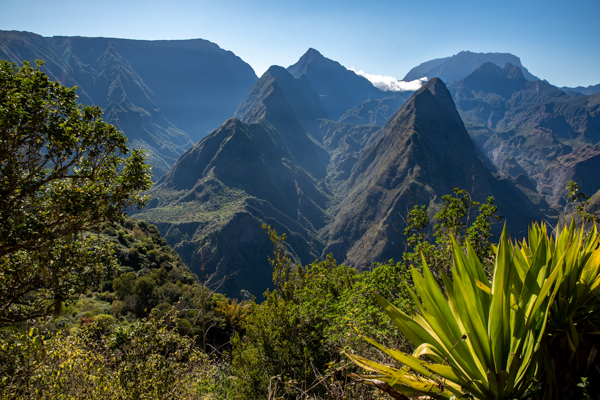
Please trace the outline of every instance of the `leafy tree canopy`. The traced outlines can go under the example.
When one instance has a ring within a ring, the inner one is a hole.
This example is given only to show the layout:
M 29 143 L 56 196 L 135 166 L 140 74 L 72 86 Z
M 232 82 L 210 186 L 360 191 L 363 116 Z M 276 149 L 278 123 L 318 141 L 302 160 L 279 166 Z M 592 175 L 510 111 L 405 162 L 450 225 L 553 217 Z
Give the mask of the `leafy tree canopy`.
M 103 222 L 119 220 L 127 209 L 144 206 L 145 198 L 141 193 L 151 186 L 149 170 L 142 150 L 128 150 L 124 134 L 101 119 L 102 110 L 98 107 L 84 106 L 77 103 L 76 88 L 68 88 L 50 80 L 39 68 L 44 63 L 36 61 L 37 69 L 25 62 L 20 69 L 13 63 L 2 61 L 0 67 L 0 322 L 15 322 L 45 315 L 98 282 L 101 276 L 116 263 L 109 245 L 99 237 L 93 237 L 89 233 L 97 230 Z

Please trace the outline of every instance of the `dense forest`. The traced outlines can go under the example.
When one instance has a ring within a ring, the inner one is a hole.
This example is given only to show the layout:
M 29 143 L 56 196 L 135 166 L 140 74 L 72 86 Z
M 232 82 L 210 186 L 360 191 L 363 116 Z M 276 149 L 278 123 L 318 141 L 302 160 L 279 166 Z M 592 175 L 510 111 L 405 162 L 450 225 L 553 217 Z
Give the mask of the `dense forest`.
M 493 197 L 478 203 L 467 189 L 455 188 L 444 197 L 436 215 L 428 215 L 425 205 L 414 205 L 406 214 L 402 258 L 384 263 L 368 263 L 369 252 L 364 253 L 366 270 L 338 264 L 332 255 L 304 266 L 291 260 L 285 234 L 268 225 L 261 226 L 271 245 L 272 288 L 259 297 L 228 298 L 219 291 L 230 277 L 207 273 L 193 274 L 153 224 L 128 217 L 125 212 L 145 206 L 151 181 L 143 152 L 127 148 L 125 135 L 102 120 L 100 107 L 78 105 L 75 91 L 54 82 L 34 66 L 0 63 L 0 128 L 2 132 L 0 191 L 0 397 L 10 399 L 82 398 L 115 399 L 253 399 L 442 398 L 447 399 L 592 398 L 599 393 L 598 334 L 600 302 L 600 239 L 590 201 L 572 181 L 563 192 L 569 204 L 556 226 L 532 223 L 525 238 L 509 238 L 505 230 L 494 238 L 491 231 L 504 223 Z M 200 253 L 199 266 L 207 262 Z

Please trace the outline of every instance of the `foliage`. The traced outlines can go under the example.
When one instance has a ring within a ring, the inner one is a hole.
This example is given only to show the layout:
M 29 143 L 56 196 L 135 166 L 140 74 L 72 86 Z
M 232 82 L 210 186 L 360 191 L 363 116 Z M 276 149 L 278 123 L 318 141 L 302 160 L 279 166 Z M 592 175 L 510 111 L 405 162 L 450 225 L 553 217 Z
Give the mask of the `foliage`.
M 453 241 L 453 280 L 444 275 L 447 298 L 443 294 L 424 260 L 423 277 L 416 269 L 412 270 L 416 293 L 411 294 L 419 312 L 414 311 L 409 315 L 396 308 L 382 297 L 378 296 L 379 302 L 392 320 L 417 348 L 412 355 L 386 348 L 371 339 L 366 340 L 405 366 L 397 369 L 348 353 L 353 362 L 379 375 L 362 377 L 368 381 L 383 381 L 398 392 L 408 396 L 419 394 L 444 398 L 474 396 L 479 399 L 511 399 L 527 397 L 536 387 L 534 383 L 540 380 L 543 372 L 538 354 L 544 335 L 548 312 L 564 274 L 565 256 L 563 252 L 554 257 L 548 258 L 541 234 L 530 238 L 536 251 L 527 254 L 517 245 L 512 245 L 504 230 L 497 248 L 493 280 L 489 282 L 474 249 L 468 240 L 466 256 L 457 241 Z M 419 357 L 425 355 L 434 362 L 423 361 Z
M 408 268 L 412 265 L 420 266 L 422 255 L 436 276 L 438 282 L 442 283 L 441 272 L 451 275 L 452 237 L 462 246 L 468 238 L 478 258 L 488 267 L 493 256 L 492 246 L 490 240 L 492 235 L 491 230 L 493 224 L 500 221 L 502 217 L 497 215 L 497 208 L 494 204 L 494 198 L 489 196 L 484 204 L 474 201 L 466 190 L 454 188 L 454 195 L 446 195 L 442 197 L 444 204 L 434 217 L 437 223 L 433 228 L 433 239 L 423 232 L 429 225 L 429 219 L 427 215 L 425 206 L 415 206 L 408 212 L 404 233 L 407 238 L 407 250 L 403 255 L 404 264 Z
M 524 240 L 520 245 L 524 258 L 530 257 L 539 251 L 543 251 L 548 259 L 553 261 L 552 269 L 562 268 L 561 274 L 562 278 L 557 288 L 558 292 L 555 301 L 551 304 L 548 322 L 548 333 L 554 336 L 563 334 L 566 338 L 572 351 L 575 352 L 581 335 L 598 331 L 596 327 L 600 324 L 600 317 L 596 311 L 600 309 L 600 250 L 599 245 L 600 237 L 595 225 L 587 236 L 583 226 L 577 229 L 573 220 L 569 228 L 565 228 L 553 239 L 548 237 L 545 225 L 533 225 L 529 230 L 529 244 Z M 557 264 L 559 259 L 564 259 L 561 264 Z M 543 246 L 543 250 L 538 250 L 539 246 Z M 529 267 L 524 263 L 525 268 Z
M 177 321 L 171 318 L 151 318 L 140 320 L 129 326 L 118 325 L 110 335 L 104 335 L 98 319 L 72 332 L 60 331 L 55 334 L 44 335 L 34 329 L 30 330 L 28 334 L 4 335 L 0 357 L 0 373 L 2 381 L 0 392 L 1 398 L 40 399 L 77 399 L 81 398 L 132 399 L 201 399 L 214 398 L 217 369 L 189 338 L 181 336 L 169 326 Z
M 243 303 L 245 302 L 240 302 L 236 299 L 228 299 L 228 298 L 216 302 L 215 310 L 221 315 L 222 315 L 224 320 L 222 325 L 229 325 L 233 327 L 240 328 L 244 326 L 247 321 L 249 313 L 249 304 Z
M 349 357 L 359 365 L 381 375 L 361 377 L 371 383 L 384 382 L 396 391 L 408 396 L 417 393 L 435 395 L 445 398 L 465 396 L 470 393 L 479 399 L 505 399 L 522 398 L 537 389 L 536 383 L 546 379 L 546 396 L 551 396 L 554 359 L 560 355 L 548 350 L 548 344 L 565 336 L 574 353 L 581 335 L 595 333 L 599 322 L 597 312 L 600 308 L 600 260 L 599 235 L 594 227 L 586 242 L 584 227 L 577 229 L 573 222 L 569 229 L 564 229 L 554 238 L 548 235 L 545 225 L 534 224 L 529 230 L 529 241 L 511 243 L 503 232 L 496 253 L 493 280 L 488 281 L 474 249 L 468 240 L 466 256 L 456 241 L 453 242 L 453 280 L 444 275 L 446 298 L 440 290 L 424 260 L 423 277 L 413 268 L 416 293 L 411 293 L 419 311 L 409 315 L 399 310 L 381 296 L 377 298 L 389 316 L 417 348 L 412 355 L 389 349 L 368 338 L 369 342 L 406 366 L 396 369 L 350 353 Z M 435 363 L 429 363 L 418 358 L 427 355 Z
M 50 80 L 44 73 L 26 63 L 20 68 L 3 60 L 0 64 L 0 227 L 2 234 L 0 238 L 0 322 L 15 322 L 37 317 L 59 310 L 63 302 L 72 300 L 96 283 L 114 266 L 110 248 L 104 240 L 87 238 L 82 232 L 96 231 L 103 222 L 118 220 L 127 208 L 144 206 L 145 198 L 141 193 L 150 187 L 151 182 L 142 151 L 127 149 L 125 136 L 114 127 L 102 121 L 100 107 L 84 107 L 78 103 L 75 91 Z M 129 158 L 122 157 L 130 152 Z
M 584 193 L 580 191 L 581 186 L 575 182 L 571 181 L 567 184 L 566 189 L 568 192 L 568 197 L 569 203 L 575 207 L 575 212 L 581 219 L 583 223 L 600 223 L 600 219 L 588 210 L 590 207 L 595 206 L 591 201 L 591 199 Z
M 262 227 L 268 235 L 274 247 L 273 253 L 275 258 L 268 257 L 268 260 L 273 269 L 273 281 L 277 289 L 278 295 L 286 300 L 291 300 L 295 291 L 299 286 L 302 279 L 303 269 L 300 265 L 294 266 L 291 260 L 286 254 L 286 250 L 284 244 L 286 237 L 285 233 L 278 235 L 277 231 L 263 224 Z
M 597 335 L 600 318 L 598 314 L 600 307 L 600 236 L 595 225 L 587 233 L 584 225 L 577 227 L 573 220 L 570 226 L 558 231 L 555 238 L 549 237 L 545 225 L 540 226 L 534 225 L 529 230 L 529 244 L 524 240 L 520 245 L 522 256 L 525 260 L 543 250 L 552 269 L 560 269 L 556 290 L 557 294 L 550 306 L 547 325 L 545 334 L 547 383 L 546 389 L 550 397 L 554 391 L 556 396 L 562 392 L 563 399 L 576 395 L 575 386 L 582 374 L 590 373 L 597 377 L 596 371 L 588 371 L 596 355 L 593 349 L 599 345 Z M 522 262 L 523 270 L 527 270 L 528 265 Z M 552 384 L 556 380 L 560 385 Z
M 293 398 L 309 396 L 313 398 L 345 398 L 352 396 L 371 399 L 374 393 L 369 388 L 352 386 L 348 376 L 356 368 L 340 357 L 339 349 L 348 346 L 362 346 L 362 342 L 352 335 L 350 324 L 359 326 L 374 337 L 390 339 L 398 346 L 404 345 L 404 339 L 384 316 L 371 294 L 374 290 L 387 294 L 401 308 L 404 302 L 399 291 L 401 281 L 389 278 L 398 276 L 402 265 L 398 263 L 378 265 L 371 271 L 358 271 L 353 268 L 340 265 L 329 255 L 325 260 L 304 267 L 292 265 L 290 259 L 285 255 L 282 235 L 271 229 L 267 229 L 275 248 L 274 270 L 283 272 L 274 276 L 274 280 L 280 279 L 277 286 L 283 289 L 265 293 L 265 300 L 260 304 L 252 303 L 243 335 L 237 334 L 233 340 L 232 373 L 235 377 L 233 390 L 238 398 L 271 398 L 276 397 Z M 368 352 L 375 357 L 380 357 L 380 352 Z

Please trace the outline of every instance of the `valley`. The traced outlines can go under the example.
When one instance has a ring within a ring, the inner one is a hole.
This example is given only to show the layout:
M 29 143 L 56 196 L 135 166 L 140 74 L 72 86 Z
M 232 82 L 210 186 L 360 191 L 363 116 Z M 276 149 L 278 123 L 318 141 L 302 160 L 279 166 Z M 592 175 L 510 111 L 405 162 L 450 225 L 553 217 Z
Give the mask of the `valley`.
M 104 107 L 104 119 L 126 132 L 131 147 L 146 149 L 154 172 L 149 204 L 133 216 L 155 225 L 193 272 L 206 271 L 226 280 L 221 291 L 232 297 L 258 296 L 271 285 L 272 266 L 267 262 L 273 246 L 261 226 L 268 225 L 287 235 L 286 248 L 294 262 L 305 265 L 331 254 L 341 263 L 369 270 L 375 263 L 401 259 L 405 246 L 406 213 L 415 205 L 425 205 L 430 219 L 442 207 L 442 197 L 456 188 L 468 189 L 474 201 L 484 202 L 492 195 L 512 236 L 521 237 L 531 221 L 555 221 L 565 204 L 565 184 L 575 179 L 591 197 L 600 190 L 597 174 L 600 134 L 600 93 L 594 88 L 558 88 L 532 75 L 513 54 L 464 52 L 420 64 L 405 75 L 404 81 L 426 78 L 418 91 L 382 91 L 368 80 L 311 48 L 290 67 L 271 66 L 259 79 L 240 58 L 207 41 L 140 41 L 120 39 L 69 37 L 45 38 L 28 32 L 0 32 L 0 56 L 13 61 L 45 59 L 44 71 L 68 85 L 77 85 L 80 101 Z

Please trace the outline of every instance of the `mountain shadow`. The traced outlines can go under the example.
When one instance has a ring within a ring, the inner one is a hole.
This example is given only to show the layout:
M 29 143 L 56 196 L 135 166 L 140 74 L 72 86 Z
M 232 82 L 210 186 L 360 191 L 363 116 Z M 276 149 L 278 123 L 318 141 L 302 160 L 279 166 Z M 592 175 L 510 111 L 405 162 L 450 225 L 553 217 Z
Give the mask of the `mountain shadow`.
M 129 147 L 141 147 L 147 150 L 155 179 L 166 173 L 178 157 L 196 141 L 228 119 L 257 79 L 251 67 L 232 53 L 220 49 L 217 45 L 200 39 L 183 41 L 145 41 L 107 38 L 61 37 L 45 38 L 29 32 L 0 31 L 0 57 L 19 64 L 25 61 L 46 60 L 42 70 L 52 78 L 69 87 L 78 86 L 79 101 L 87 105 L 99 105 L 105 110 L 104 119 L 124 131 L 129 140 Z
M 324 253 L 333 253 L 336 258 L 360 267 L 371 261 L 384 261 L 392 258 L 399 260 L 403 251 L 404 216 L 412 205 L 426 204 L 430 217 L 441 207 L 443 195 L 452 193 L 452 188 L 474 188 L 474 198 L 482 202 L 489 196 L 494 196 L 499 209 L 506 215 L 509 230 L 514 235 L 524 232 L 528 223 L 544 217 L 539 208 L 509 181 L 496 179 L 481 161 L 457 111 L 451 96 L 441 79 L 434 78 L 428 82 L 388 120 L 377 140 L 365 149 L 341 192 L 343 197 L 334 220 L 329 226 L 324 238 L 328 241 Z

